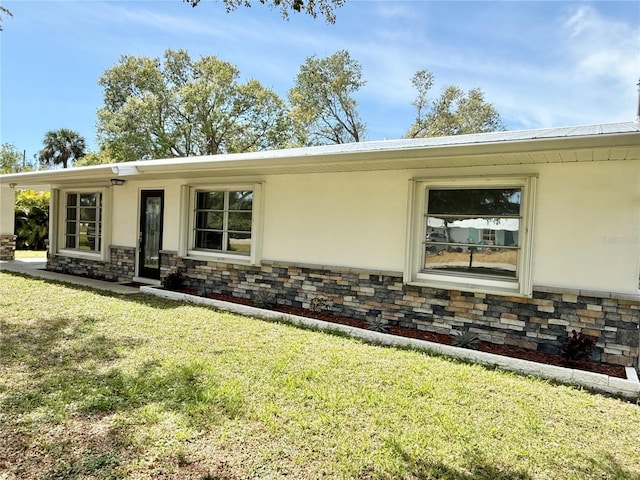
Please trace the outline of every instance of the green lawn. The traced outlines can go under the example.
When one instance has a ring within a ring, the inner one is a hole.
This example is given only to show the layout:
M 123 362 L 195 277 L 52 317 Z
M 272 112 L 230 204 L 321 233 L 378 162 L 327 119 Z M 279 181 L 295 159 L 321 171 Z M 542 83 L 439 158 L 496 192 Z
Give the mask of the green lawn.
M 141 295 L 123 297 L 0 273 L 0 479 L 314 479 L 325 478 L 348 479 L 638 479 L 640 475 L 640 405 L 546 382 L 410 351 L 372 346 L 356 340 L 243 317 Z
M 18 259 L 33 258 L 37 258 L 46 259 L 46 255 L 47 251 L 45 250 L 40 251 L 36 250 L 15 250 L 15 258 Z

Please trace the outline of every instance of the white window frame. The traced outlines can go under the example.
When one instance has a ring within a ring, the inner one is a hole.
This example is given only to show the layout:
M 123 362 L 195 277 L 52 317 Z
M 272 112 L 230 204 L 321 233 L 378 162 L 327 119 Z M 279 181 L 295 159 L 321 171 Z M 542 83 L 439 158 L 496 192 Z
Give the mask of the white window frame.
M 424 178 L 410 179 L 409 190 L 407 224 L 407 238 L 404 277 L 404 282 L 411 285 L 493 294 L 532 297 L 532 253 L 533 221 L 536 175 L 515 176 Z M 424 240 L 427 230 L 427 201 L 429 189 L 441 189 L 443 188 L 461 189 L 486 188 L 521 188 L 522 192 L 520 205 L 521 223 L 519 239 L 520 244 L 517 267 L 517 279 L 503 278 L 473 274 L 466 275 L 458 273 L 454 275 L 441 271 L 424 269 Z
M 182 185 L 182 226 L 180 243 L 181 247 L 179 254 L 184 257 L 196 260 L 222 262 L 254 265 L 259 263 L 261 257 L 263 209 L 263 186 L 261 182 L 256 183 L 224 184 Z M 196 193 L 208 191 L 253 191 L 252 208 L 251 235 L 251 249 L 250 254 L 201 249 L 195 249 L 195 229 Z
M 56 218 L 51 219 L 50 225 L 57 225 L 56 231 L 50 233 L 50 238 L 56 238 L 55 244 L 51 250 L 58 255 L 79 258 L 84 258 L 99 261 L 107 261 L 110 242 L 111 221 L 111 189 L 102 187 L 97 188 L 83 187 L 85 188 L 63 189 L 54 189 L 52 192 L 52 204 L 58 205 Z M 92 251 L 66 247 L 67 198 L 67 194 L 100 194 L 102 206 L 98 210 L 100 214 L 100 227 L 98 236 L 100 244 L 100 249 Z

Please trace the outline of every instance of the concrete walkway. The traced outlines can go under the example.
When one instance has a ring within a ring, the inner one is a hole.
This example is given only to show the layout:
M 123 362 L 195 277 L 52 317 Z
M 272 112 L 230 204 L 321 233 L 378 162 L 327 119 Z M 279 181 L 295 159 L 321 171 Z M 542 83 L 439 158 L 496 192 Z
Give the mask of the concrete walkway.
M 100 290 L 121 294 L 135 294 L 140 292 L 139 287 L 131 287 L 115 282 L 104 281 L 77 276 L 59 273 L 45 270 L 46 266 L 46 260 L 39 258 L 26 258 L 9 261 L 0 261 L 0 272 L 13 272 L 25 274 L 33 277 L 63 282 L 71 284 L 84 286 Z

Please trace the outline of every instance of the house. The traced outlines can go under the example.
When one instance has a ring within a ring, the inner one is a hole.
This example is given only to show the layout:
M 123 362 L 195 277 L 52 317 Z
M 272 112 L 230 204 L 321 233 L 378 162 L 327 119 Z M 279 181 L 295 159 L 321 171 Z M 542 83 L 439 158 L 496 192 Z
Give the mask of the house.
M 336 314 L 366 319 L 378 317 L 414 329 L 444 333 L 467 327 L 487 341 L 557 354 L 572 329 L 597 337 L 597 360 L 628 366 L 638 366 L 640 309 L 640 124 L 635 122 L 419 139 L 381 141 L 262 152 L 145 161 L 0 176 L 0 247 L 2 259 L 13 258 L 13 189 L 30 188 L 51 190 L 49 270 L 120 281 L 159 281 L 176 270 L 184 274 L 188 285 L 204 293 L 217 292 L 250 298 L 263 289 L 272 292 L 280 303 L 306 307 L 316 298 L 322 298 Z

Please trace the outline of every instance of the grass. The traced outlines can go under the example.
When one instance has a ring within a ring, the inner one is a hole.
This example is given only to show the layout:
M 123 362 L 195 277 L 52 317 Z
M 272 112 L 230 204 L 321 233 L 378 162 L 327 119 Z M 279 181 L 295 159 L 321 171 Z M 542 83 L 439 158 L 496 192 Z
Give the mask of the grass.
M 15 250 L 15 259 L 37 258 L 46 259 L 46 255 L 47 251 L 45 250 L 41 251 L 33 250 Z
M 573 388 L 415 352 L 369 345 L 356 340 L 243 317 L 141 295 L 121 297 L 0 272 L 0 479 L 45 479 L 316 479 L 321 478 L 352 479 L 637 479 L 640 475 L 640 409 L 639 405 Z

